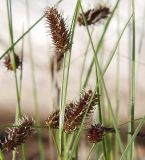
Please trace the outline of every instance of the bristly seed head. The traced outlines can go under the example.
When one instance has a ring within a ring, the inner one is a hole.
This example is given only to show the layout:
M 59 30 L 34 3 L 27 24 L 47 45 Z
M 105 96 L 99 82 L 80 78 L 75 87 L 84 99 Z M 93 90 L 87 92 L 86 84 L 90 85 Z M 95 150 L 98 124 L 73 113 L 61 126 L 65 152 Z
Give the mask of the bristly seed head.
M 80 25 L 84 25 L 82 26 L 94 24 L 98 22 L 103 19 L 106 19 L 111 12 L 109 7 L 108 7 L 104 5 L 100 5 L 98 6 L 97 7 L 93 9 L 89 9 L 88 11 L 84 13 L 84 17 L 83 18 L 83 14 L 79 14 L 78 19 L 79 26 Z M 85 16 L 86 22 L 88 24 L 85 24 L 84 18 Z
M 52 38 L 54 44 L 56 48 L 56 53 L 59 53 L 63 54 L 67 51 L 68 51 L 71 45 L 70 42 L 70 34 L 67 28 L 66 23 L 66 22 L 63 17 L 61 13 L 59 13 L 57 9 L 54 7 L 50 8 L 50 7 L 46 9 L 45 13 L 46 21 L 49 25 Z
M 99 95 L 97 93 L 92 97 L 93 93 L 92 90 L 90 90 L 81 95 L 81 97 L 78 102 L 72 102 L 67 105 L 65 109 L 64 122 L 64 131 L 69 134 L 74 132 L 80 125 L 82 122 L 84 116 L 87 110 L 86 118 L 87 117 L 92 113 L 94 109 L 94 106 L 98 103 L 99 99 Z M 46 126 L 50 126 L 48 127 L 55 129 L 59 128 L 59 111 L 55 111 L 57 112 L 52 113 L 45 122 Z M 92 98 L 92 100 L 90 99 Z M 91 100 L 91 103 L 90 101 Z
M 7 54 L 4 58 L 4 64 L 7 69 L 12 71 L 13 70 L 13 66 L 11 58 L 9 54 Z M 22 63 L 18 55 L 16 54 L 14 54 L 14 58 L 16 69 L 18 69 L 21 65 Z
M 96 143 L 102 141 L 105 134 L 105 132 L 102 126 L 100 125 L 102 124 L 94 124 L 96 125 L 91 125 L 91 129 L 90 127 L 87 131 L 87 137 L 88 141 L 92 143 Z
M 46 121 L 45 119 L 45 126 L 47 126 L 51 128 L 58 129 L 59 127 L 59 110 L 56 111 L 50 115 L 47 119 Z
M 99 99 L 99 95 L 96 93 L 93 97 L 93 93 L 92 90 L 88 90 L 88 92 L 84 92 L 81 96 L 78 102 L 74 103 L 72 103 L 68 104 L 65 110 L 64 125 L 64 131 L 67 133 L 71 133 L 75 131 L 81 124 L 84 116 L 87 110 L 86 118 L 94 111 L 94 107 L 97 103 L 98 105 Z M 91 99 L 92 97 L 92 101 Z
M 87 130 L 87 137 L 88 141 L 92 143 L 96 143 L 102 141 L 105 134 L 108 133 L 115 133 L 115 129 L 113 128 L 105 127 L 100 124 L 93 124 L 95 125 L 90 125 L 92 126 L 88 129 Z
M 0 142 L 1 144 L 1 150 L 9 151 L 14 150 L 17 146 L 23 144 L 21 143 L 25 143 L 26 139 L 33 133 L 34 133 L 34 129 L 31 128 L 34 126 L 34 122 L 33 118 L 31 118 L 27 116 L 24 116 L 15 124 L 14 125 L 12 128 L 10 128 L 6 131 L 7 135 L 3 138 L 5 139 Z

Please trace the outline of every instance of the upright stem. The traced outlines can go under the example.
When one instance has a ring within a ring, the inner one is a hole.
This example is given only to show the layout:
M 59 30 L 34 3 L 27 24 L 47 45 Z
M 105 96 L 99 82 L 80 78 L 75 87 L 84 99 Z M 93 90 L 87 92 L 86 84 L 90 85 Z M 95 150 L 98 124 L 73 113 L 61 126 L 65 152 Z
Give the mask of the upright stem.
M 130 110 L 130 121 L 131 119 L 130 130 L 132 132 L 134 132 L 134 118 L 135 102 L 135 77 L 136 79 L 135 72 L 135 66 L 136 52 L 135 53 L 136 46 L 135 48 L 136 43 L 135 38 L 136 38 L 135 35 L 135 4 L 134 0 L 132 0 L 132 11 L 133 15 L 132 24 L 132 51 L 131 60 L 132 58 L 131 65 L 131 95 Z M 132 143 L 130 153 L 130 160 L 134 159 L 133 158 L 134 143 Z
M 72 46 L 68 52 L 68 62 L 66 62 L 67 58 L 66 57 L 66 53 L 64 56 L 63 74 L 63 77 L 61 91 L 60 109 L 60 113 L 59 130 L 59 145 L 61 157 L 62 155 L 62 146 L 61 148 L 62 142 L 62 138 L 64 119 L 65 107 L 67 95 L 67 89 L 69 77 L 70 64 L 71 60 Z M 71 35 L 71 43 L 72 45 L 75 30 L 76 22 L 77 15 L 79 10 L 79 3 L 77 0 L 75 9 L 74 13 L 73 18 L 71 25 L 70 31 Z M 64 140 L 64 147 L 65 145 L 64 149 L 66 147 L 65 138 Z M 65 69 L 66 63 L 67 65 L 66 71 Z M 67 156 L 66 154 L 65 156 Z
M 20 119 L 21 114 L 20 99 L 20 94 L 18 82 L 16 67 L 15 56 L 15 52 L 14 45 L 12 48 L 12 53 L 14 54 L 10 55 L 10 56 L 12 64 L 14 76 L 15 82 L 16 91 L 17 103 L 15 118 L 16 123 L 19 117 Z M 11 0 L 7 0 L 7 6 L 8 22 L 9 28 L 10 42 L 12 46 L 14 43 L 13 32 L 12 14 Z M 16 158 L 16 148 L 13 152 L 13 160 L 17 159 Z

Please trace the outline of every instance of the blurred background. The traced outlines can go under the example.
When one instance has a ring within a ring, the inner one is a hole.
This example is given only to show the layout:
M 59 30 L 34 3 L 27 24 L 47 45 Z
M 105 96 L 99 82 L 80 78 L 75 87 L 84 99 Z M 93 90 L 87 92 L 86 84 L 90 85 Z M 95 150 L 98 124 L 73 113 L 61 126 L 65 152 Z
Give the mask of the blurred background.
M 35 115 L 35 103 L 33 91 L 34 84 L 32 78 L 32 73 L 33 71 L 35 78 L 38 103 L 41 118 L 44 119 L 53 111 L 53 100 L 55 93 L 51 76 L 50 64 L 54 49 L 45 19 L 44 18 L 23 38 L 24 46 L 23 51 L 24 55 L 23 62 L 23 74 L 22 85 L 21 106 L 24 114 Z M 130 86 L 131 42 L 131 25 L 128 26 L 121 40 L 119 47 L 115 55 L 104 76 L 105 81 L 112 105 L 114 110 L 116 109 L 116 90 L 118 85 L 116 80 L 117 76 L 117 69 L 118 61 L 120 66 L 119 77 L 119 121 L 122 123 L 129 120 L 130 94 Z M 145 48 L 145 41 L 144 37 L 145 29 L 145 1 L 140 0 L 136 0 L 135 8 L 136 10 L 136 86 L 135 109 L 135 119 L 144 116 L 145 112 L 145 86 L 144 82 L 145 76 L 145 56 L 144 52 Z M 73 47 L 70 70 L 67 101 L 75 100 L 79 96 L 80 90 L 80 79 L 84 80 L 93 56 L 92 48 L 90 46 L 87 56 L 83 77 L 81 77 L 81 70 L 85 51 L 88 41 L 88 36 L 85 28 L 77 24 L 75 32 L 75 36 L 73 42 Z M 14 42 L 31 26 L 41 17 L 43 16 L 45 8 L 48 6 L 52 6 L 58 1 L 52 0 L 43 0 L 39 1 L 35 0 L 12 0 L 12 16 L 13 20 Z M 101 67 L 103 69 L 116 44 L 120 34 L 131 15 L 131 1 L 121 0 L 118 8 L 109 27 L 103 43 L 103 46 L 98 56 L 100 61 Z M 6 123 L 10 123 L 14 121 L 16 105 L 17 105 L 15 84 L 13 72 L 7 70 L 4 65 L 3 58 L 0 62 L 0 124 Z M 2 0 L 0 2 L 0 56 L 10 47 L 10 43 L 6 1 Z M 67 19 L 68 27 L 71 23 L 76 1 L 68 0 L 63 0 L 58 7 L 60 11 L 62 11 Z M 93 35 L 93 41 L 96 45 L 102 33 L 106 20 L 100 23 L 89 27 L 90 30 L 94 30 Z M 84 0 L 82 4 L 85 11 L 88 9 L 93 8 L 101 1 L 98 0 Z M 93 89 L 95 85 L 95 72 L 93 69 L 87 88 Z M 116 0 L 108 0 L 100 3 L 105 3 L 113 9 Z M 21 56 L 22 40 L 15 47 L 17 54 Z M 62 71 L 61 69 L 57 75 L 57 81 L 61 87 Z M 31 62 L 31 53 L 32 53 L 34 64 L 33 66 L 34 70 L 32 71 Z M 108 105 L 106 102 L 103 107 L 107 112 L 108 108 Z M 119 62 L 117 59 L 117 53 L 119 53 Z M 20 71 L 18 70 L 18 76 Z
M 24 113 L 34 113 L 34 100 L 30 56 L 31 51 L 33 55 L 38 101 L 40 110 L 42 117 L 46 116 L 52 109 L 52 84 L 50 68 L 50 61 L 53 54 L 53 47 L 45 19 L 42 19 L 24 38 L 24 54 L 23 69 L 22 96 L 21 104 Z M 145 43 L 144 38 L 145 6 L 145 1 L 140 0 L 136 2 L 136 53 L 137 57 L 136 62 L 136 106 L 135 111 L 136 117 L 141 117 L 145 112 L 145 87 L 144 83 L 145 75 L 145 57 L 144 53 Z M 57 2 L 53 0 L 32 1 L 24 0 L 19 1 L 17 0 L 13 0 L 12 3 L 13 28 L 14 32 L 14 42 L 32 25 L 42 16 L 46 7 L 54 5 Z M 88 36 L 85 28 L 81 26 L 77 25 L 73 45 L 73 52 L 71 62 L 70 74 L 68 90 L 68 101 L 78 97 L 79 94 L 80 76 L 82 61 L 84 57 L 84 53 L 88 40 Z M 120 48 L 120 106 L 120 118 L 124 120 L 128 119 L 129 101 L 130 103 L 129 92 L 130 61 L 131 63 L 130 54 L 130 45 L 128 41 L 130 41 L 129 34 L 129 25 L 121 40 L 119 48 Z M 103 67 L 112 51 L 118 39 L 118 24 L 119 26 L 119 35 L 131 15 L 131 5 L 129 1 L 122 0 L 118 8 L 106 34 L 103 47 L 99 54 L 102 59 L 101 66 Z M 16 98 L 15 85 L 13 73 L 7 70 L 3 64 L 3 58 L 0 62 L 0 92 L 0 117 L 2 118 L 4 114 L 15 115 Z M 0 56 L 4 53 L 10 45 L 8 23 L 6 4 L 6 0 L 1 0 L 0 11 L 0 25 L 1 23 L 0 32 Z M 115 55 L 104 77 L 110 98 L 114 108 L 116 107 L 115 101 L 116 99 L 116 70 L 117 66 L 116 55 Z M 76 1 L 64 0 L 59 6 L 59 8 L 67 19 L 69 25 L 71 22 Z M 104 22 L 90 27 L 90 30 L 94 28 L 93 37 L 94 43 L 97 43 L 104 27 Z M 84 0 L 83 3 L 84 10 L 95 7 L 100 2 L 97 0 Z M 91 47 L 90 46 L 85 67 L 84 79 L 85 77 L 93 55 Z M 89 83 L 88 88 L 93 88 L 95 83 L 95 74 L 92 74 Z M 18 55 L 21 55 L 22 41 L 20 41 L 15 47 Z M 116 1 L 105 1 L 112 9 Z M 61 80 L 61 70 L 58 77 L 59 81 Z M 109 107 L 105 106 L 106 110 Z

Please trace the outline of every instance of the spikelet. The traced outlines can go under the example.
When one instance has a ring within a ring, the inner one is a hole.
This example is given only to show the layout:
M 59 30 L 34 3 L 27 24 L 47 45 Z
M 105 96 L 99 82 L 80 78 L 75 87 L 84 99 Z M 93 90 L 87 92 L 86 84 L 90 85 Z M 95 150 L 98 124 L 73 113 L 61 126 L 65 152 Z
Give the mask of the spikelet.
M 13 69 L 13 67 L 10 55 L 8 53 L 4 58 L 4 64 L 7 69 L 12 71 Z M 21 65 L 22 64 L 20 59 L 18 55 L 16 54 L 14 54 L 14 58 L 16 67 L 17 70 Z
M 6 131 L 7 135 L 5 136 L 3 141 L 1 141 L 1 150 L 9 151 L 14 150 L 17 146 L 23 144 L 21 143 L 25 143 L 26 139 L 35 131 L 30 127 L 33 127 L 34 126 L 34 122 L 33 118 L 31 118 L 27 116 L 24 116 L 20 119 L 19 119 L 18 123 L 13 125 L 13 127 L 8 129 L 8 131 Z
M 89 9 L 88 11 L 84 13 L 84 18 L 85 16 L 87 25 L 95 24 L 96 23 L 100 21 L 101 20 L 106 19 L 111 12 L 110 13 L 110 8 L 108 6 L 102 5 L 98 5 L 97 7 L 93 9 Z M 79 14 L 78 19 L 79 26 L 80 25 L 86 26 L 84 25 L 86 25 L 83 17 L 83 14 Z
M 109 133 L 113 133 L 116 134 L 116 132 L 114 128 L 106 127 L 105 127 L 100 124 L 93 124 L 95 125 L 91 125 L 91 127 L 87 129 L 87 133 L 86 134 L 88 142 L 92 143 L 96 143 L 102 141 L 104 136 Z M 141 131 L 137 134 L 137 137 L 145 138 L 145 132 Z M 128 132 L 120 131 L 122 130 L 118 128 L 119 132 L 125 134 L 129 134 L 133 135 L 134 133 L 135 132 L 130 132 L 126 131 Z
M 115 133 L 115 129 L 113 128 L 105 127 L 100 124 L 93 124 L 95 125 L 90 125 L 92 126 L 88 129 L 87 130 L 87 137 L 88 141 L 92 143 L 96 143 L 102 141 L 104 136 L 108 133 Z
M 69 134 L 75 131 L 80 125 L 87 110 L 88 111 L 86 117 L 92 113 L 94 109 L 94 106 L 98 103 L 99 99 L 99 95 L 97 94 L 96 93 L 92 99 L 91 104 L 90 102 L 91 98 L 93 93 L 92 90 L 88 90 L 90 91 L 86 92 L 83 94 L 78 102 L 72 102 L 67 105 L 65 109 L 64 122 L 64 131 Z M 57 112 L 52 113 L 45 122 L 46 126 L 48 126 L 52 128 L 57 129 L 59 126 L 59 111 L 55 111 Z M 89 102 L 90 104 L 88 107 Z
M 46 21 L 49 25 L 50 30 L 52 39 L 54 44 L 56 48 L 56 55 L 57 53 L 64 54 L 69 49 L 71 45 L 70 44 L 70 35 L 68 30 L 66 26 L 66 23 L 61 13 L 59 13 L 57 9 L 54 7 L 50 8 L 47 8 L 45 12 Z
M 51 128 L 58 129 L 59 127 L 59 110 L 56 111 L 50 115 L 47 119 L 46 121 L 45 119 L 45 126 L 49 126 Z
M 93 112 L 94 108 L 94 106 L 98 103 L 99 99 L 99 95 L 97 94 L 96 93 L 92 99 L 91 104 L 90 101 L 93 93 L 92 90 L 88 90 L 90 91 L 84 93 L 81 97 L 79 101 L 75 103 L 71 103 L 66 107 L 65 116 L 64 129 L 66 133 L 71 133 L 77 129 L 81 123 L 85 114 L 86 111 L 88 110 L 86 117 Z M 89 104 L 90 102 L 90 106 Z

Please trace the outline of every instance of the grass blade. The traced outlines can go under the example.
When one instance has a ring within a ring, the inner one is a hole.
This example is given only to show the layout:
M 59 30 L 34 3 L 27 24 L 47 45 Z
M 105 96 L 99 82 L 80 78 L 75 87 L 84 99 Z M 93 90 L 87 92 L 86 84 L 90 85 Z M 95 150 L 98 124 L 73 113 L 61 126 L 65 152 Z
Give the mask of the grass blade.
M 141 121 L 140 119 L 140 122 L 134 133 L 131 138 L 131 139 L 128 144 L 126 148 L 122 154 L 121 158 L 120 159 L 120 160 L 124 160 L 123 159 L 127 154 L 130 150 L 131 146 L 132 148 L 132 143 L 133 143 L 137 135 L 141 129 L 145 121 L 145 115 Z

